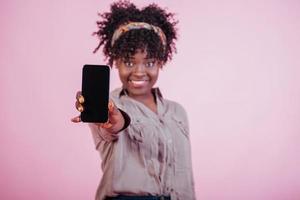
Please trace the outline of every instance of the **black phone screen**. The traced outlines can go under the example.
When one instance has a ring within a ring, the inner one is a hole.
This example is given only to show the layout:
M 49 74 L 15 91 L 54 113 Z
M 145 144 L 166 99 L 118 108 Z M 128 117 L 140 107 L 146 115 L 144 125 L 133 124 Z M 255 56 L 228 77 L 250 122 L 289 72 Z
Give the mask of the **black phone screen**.
M 108 121 L 108 111 L 109 91 L 109 87 L 110 67 L 105 65 L 84 65 L 82 73 L 82 94 L 84 98 L 84 102 L 83 104 L 84 110 L 81 114 L 81 120 L 84 122 L 97 122 L 102 123 Z

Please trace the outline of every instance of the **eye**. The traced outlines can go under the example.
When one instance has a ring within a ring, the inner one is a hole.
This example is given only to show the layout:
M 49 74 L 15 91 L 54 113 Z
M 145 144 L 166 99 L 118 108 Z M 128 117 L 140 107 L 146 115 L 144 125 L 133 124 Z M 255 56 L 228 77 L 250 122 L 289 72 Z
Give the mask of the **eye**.
M 133 62 L 129 61 L 124 61 L 124 63 L 127 67 L 131 67 L 130 68 L 134 66 Z
M 150 68 L 154 66 L 155 65 L 155 61 L 149 61 L 146 63 L 146 67 Z

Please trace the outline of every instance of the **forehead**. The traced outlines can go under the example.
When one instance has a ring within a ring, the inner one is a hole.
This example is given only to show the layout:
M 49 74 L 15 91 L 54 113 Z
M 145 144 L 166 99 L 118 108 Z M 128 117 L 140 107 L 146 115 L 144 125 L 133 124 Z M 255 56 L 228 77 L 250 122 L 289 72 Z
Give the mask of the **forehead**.
M 142 50 L 143 49 L 137 49 L 135 53 L 128 56 L 129 59 L 138 60 L 152 59 L 147 55 L 149 55 L 146 49 Z

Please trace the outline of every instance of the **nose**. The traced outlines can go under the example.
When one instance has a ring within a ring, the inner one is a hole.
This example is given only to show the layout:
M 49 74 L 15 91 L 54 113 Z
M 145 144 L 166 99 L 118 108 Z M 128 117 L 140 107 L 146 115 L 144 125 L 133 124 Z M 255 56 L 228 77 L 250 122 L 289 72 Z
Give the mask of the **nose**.
M 134 68 L 133 73 L 136 75 L 140 75 L 141 76 L 145 75 L 146 72 L 144 64 L 137 64 Z

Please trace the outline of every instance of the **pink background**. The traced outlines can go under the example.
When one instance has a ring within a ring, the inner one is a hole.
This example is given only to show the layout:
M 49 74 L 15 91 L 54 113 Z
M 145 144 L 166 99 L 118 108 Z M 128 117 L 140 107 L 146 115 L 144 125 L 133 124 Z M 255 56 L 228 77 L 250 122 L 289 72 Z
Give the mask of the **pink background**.
M 180 102 L 188 112 L 190 123 L 194 174 L 198 200 L 293 200 L 300 199 L 300 63 L 300 2 L 295 0 L 267 1 L 256 0 L 248 1 L 217 1 L 213 0 L 193 1 L 165 0 L 159 2 L 163 7 L 167 7 L 178 14 L 180 36 L 177 44 L 178 54 L 174 56 L 174 60 L 163 69 L 158 84 L 165 97 Z M 0 3 L 0 53 L 1 119 L 0 152 L 0 199 L 93 199 L 101 175 L 99 154 L 95 151 L 92 138 L 86 125 L 82 124 L 77 125 L 70 122 L 70 118 L 77 114 L 74 105 L 76 91 L 80 90 L 82 65 L 86 63 L 104 63 L 101 53 L 92 54 L 93 49 L 97 46 L 97 39 L 90 35 L 96 28 L 97 11 L 108 10 L 110 1 L 62 0 L 58 1 L 44 0 L 7 0 Z M 112 88 L 119 86 L 117 72 L 112 70 Z M 150 1 L 133 1 L 140 5 L 145 5 Z

